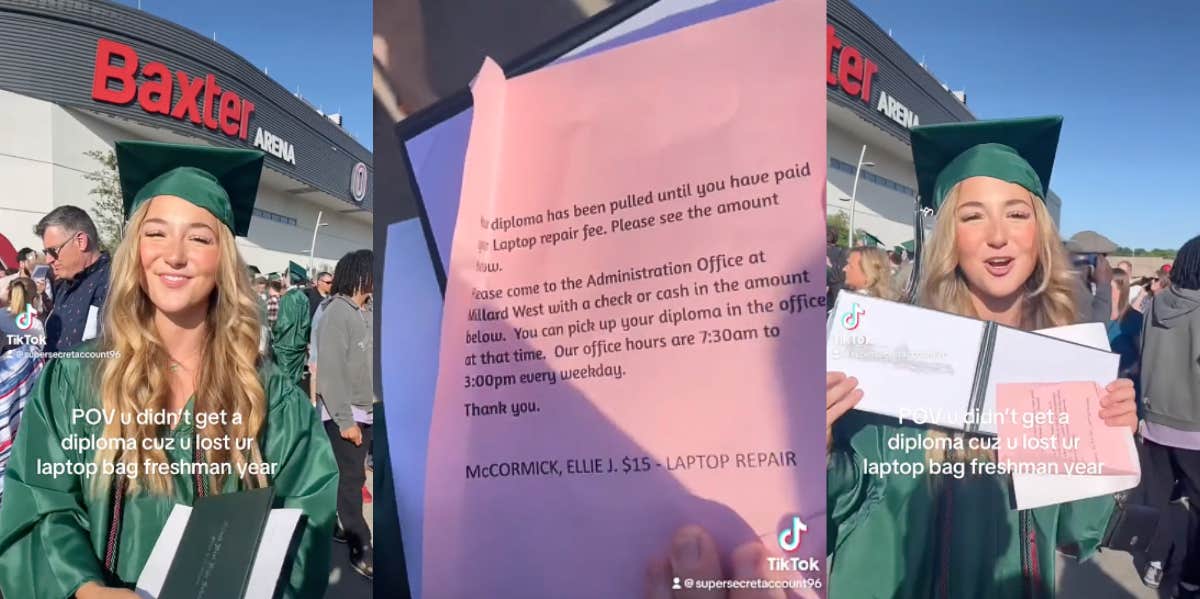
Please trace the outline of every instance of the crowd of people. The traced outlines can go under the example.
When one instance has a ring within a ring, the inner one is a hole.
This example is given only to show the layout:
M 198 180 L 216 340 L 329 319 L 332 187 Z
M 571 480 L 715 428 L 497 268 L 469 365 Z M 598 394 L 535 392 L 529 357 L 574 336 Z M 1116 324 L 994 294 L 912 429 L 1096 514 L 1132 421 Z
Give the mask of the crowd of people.
M 1155 515 L 1136 533 L 1152 541 L 1133 556 L 1144 585 L 1163 589 L 1170 597 L 1200 598 L 1200 236 L 1183 244 L 1172 263 L 1161 265 L 1154 273 L 1136 277 L 1131 261 L 1109 257 L 1118 247 L 1108 239 L 1089 231 L 1061 241 L 1041 200 L 1049 166 L 1043 173 L 1023 159 L 1032 153 L 981 125 L 955 126 L 970 140 L 945 155 L 963 163 L 938 164 L 922 194 L 933 198 L 938 213 L 932 238 L 920 259 L 919 280 L 909 285 L 913 256 L 874 247 L 840 247 L 836 230 L 827 230 L 827 281 L 831 307 L 839 290 L 898 300 L 1029 330 L 1089 322 L 1105 324 L 1111 349 L 1121 357 L 1117 379 L 1107 386 L 1101 416 L 1111 426 L 1129 426 L 1135 433 L 1143 477 L 1137 487 L 1117 497 L 1107 496 L 1025 511 L 1010 510 L 1003 481 L 971 476 L 966 481 L 927 478 L 922 485 L 897 477 L 883 479 L 863 474 L 862 461 L 903 461 L 913 457 L 887 449 L 886 439 L 895 435 L 964 435 L 906 424 L 851 409 L 863 396 L 852 373 L 830 372 L 827 377 L 830 542 L 833 563 L 831 596 L 1016 596 L 1041 586 L 1034 596 L 1054 596 L 1053 551 L 1039 555 L 1036 548 L 1073 546 L 1072 555 L 1086 557 L 1097 550 L 1117 504 L 1148 507 Z M 925 131 L 914 129 L 914 156 L 943 141 L 924 138 Z M 890 550 L 898 556 L 938 552 L 932 562 L 883 559 Z M 886 562 L 894 576 L 862 578 L 858 573 Z M 982 451 L 978 456 L 924 456 L 932 460 L 996 459 Z M 949 125 L 926 134 L 931 138 L 944 135 Z
M 276 507 L 301 507 L 306 517 L 291 579 L 292 597 L 321 597 L 328 580 L 329 539 L 347 544 L 351 567 L 369 580 L 373 575 L 372 535 L 364 519 L 374 397 L 372 382 L 373 255 L 369 249 L 350 252 L 339 260 L 333 273 L 319 272 L 310 282 L 307 270 L 292 262 L 283 273 L 264 275 L 244 262 L 233 240 L 247 231 L 248 221 L 233 218 L 232 204 L 253 202 L 263 157 L 260 152 L 123 141 L 117 145 L 119 169 L 125 189 L 139 194 L 124 197 L 128 223 L 116 248 L 103 247 L 91 216 L 76 206 L 59 206 L 41 218 L 34 231 L 44 248 L 22 248 L 0 278 L 0 518 L 0 593 L 7 597 L 121 597 L 137 577 L 167 513 L 155 501 L 190 503 L 195 497 L 265 486 L 275 487 Z M 115 477 L 44 477 L 35 464 L 80 461 L 89 462 L 270 463 L 275 476 Z M 222 434 L 255 440 L 249 451 L 133 452 L 70 454 L 56 441 L 71 433 L 95 438 Z M 68 416 L 74 406 L 112 408 L 119 412 L 157 409 L 176 414 L 225 411 L 241 413 L 247 423 L 193 430 L 183 425 L 166 430 L 111 423 L 89 429 Z M 81 524 L 90 523 L 91 532 L 111 529 L 107 548 Z M 42 545 L 45 538 L 59 538 L 56 548 Z M 225 176 L 241 168 L 242 178 Z

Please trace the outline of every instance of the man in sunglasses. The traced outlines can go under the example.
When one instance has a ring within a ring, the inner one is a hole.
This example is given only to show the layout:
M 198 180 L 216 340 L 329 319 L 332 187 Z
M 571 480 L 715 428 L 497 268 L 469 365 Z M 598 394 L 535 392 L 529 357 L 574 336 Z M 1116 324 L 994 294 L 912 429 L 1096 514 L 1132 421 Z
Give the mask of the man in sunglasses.
M 312 286 L 305 291 L 310 303 L 310 319 L 314 316 L 317 309 L 320 304 L 325 298 L 329 296 L 332 286 L 333 278 L 332 274 L 325 272 L 321 272 L 317 276 Z
M 53 285 L 54 309 L 46 320 L 46 352 L 67 351 L 99 334 L 102 321 L 102 312 L 109 285 L 110 261 L 108 254 L 101 250 L 96 227 L 89 215 L 78 207 L 66 205 L 55 208 L 40 220 L 35 227 L 35 234 L 42 238 L 47 264 L 51 266 L 55 278 Z

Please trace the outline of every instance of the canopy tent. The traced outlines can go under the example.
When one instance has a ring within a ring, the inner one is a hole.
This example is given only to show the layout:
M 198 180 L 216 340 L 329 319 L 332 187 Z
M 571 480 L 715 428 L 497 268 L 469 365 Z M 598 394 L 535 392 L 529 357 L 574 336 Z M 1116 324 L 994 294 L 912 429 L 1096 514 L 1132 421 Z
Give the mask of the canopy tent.
M 1067 240 L 1066 245 L 1067 250 L 1074 253 L 1114 254 L 1118 248 L 1117 244 L 1112 241 L 1108 238 L 1094 231 L 1086 230 L 1077 233 Z

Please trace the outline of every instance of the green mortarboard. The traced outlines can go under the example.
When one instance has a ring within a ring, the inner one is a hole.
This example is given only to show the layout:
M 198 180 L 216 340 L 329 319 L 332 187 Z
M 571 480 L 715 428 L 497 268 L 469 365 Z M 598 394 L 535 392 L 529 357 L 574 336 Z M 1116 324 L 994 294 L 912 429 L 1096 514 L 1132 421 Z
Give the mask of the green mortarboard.
M 861 230 L 860 230 L 858 236 L 866 247 L 877 247 L 883 245 L 882 241 L 871 233 Z
M 248 271 L 253 275 L 259 275 L 261 271 L 255 266 L 253 265 L 248 265 Z
M 252 215 L 264 157 L 262 152 L 254 150 L 135 141 L 116 141 L 116 154 L 126 219 L 146 200 L 163 195 L 177 196 L 207 210 L 239 236 L 246 236 Z
M 910 254 L 915 254 L 915 240 L 911 240 L 904 242 L 899 246 L 897 246 L 902 248 Z
M 976 176 L 987 176 L 1017 184 L 1045 200 L 1062 124 L 1062 116 L 1027 118 L 940 124 L 915 127 L 911 130 L 912 152 L 922 206 L 937 210 L 952 187 L 965 179 Z
M 269 281 L 276 281 L 280 280 L 281 277 L 280 277 L 279 273 L 270 273 L 270 274 L 268 278 Z
M 292 261 L 289 261 L 288 268 L 288 272 L 289 278 L 293 284 L 306 283 L 309 281 L 306 269 L 300 265 Z

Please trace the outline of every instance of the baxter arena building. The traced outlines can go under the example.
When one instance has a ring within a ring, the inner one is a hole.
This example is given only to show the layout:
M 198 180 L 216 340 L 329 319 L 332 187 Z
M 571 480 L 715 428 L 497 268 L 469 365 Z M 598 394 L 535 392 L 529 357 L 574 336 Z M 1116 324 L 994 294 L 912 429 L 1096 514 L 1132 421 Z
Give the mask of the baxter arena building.
M 102 166 L 86 152 L 111 150 L 115 141 L 129 139 L 262 149 L 267 155 L 248 237 L 237 239 L 244 259 L 264 272 L 285 271 L 289 259 L 312 269 L 332 271 L 337 260 L 347 252 L 372 247 L 372 154 L 339 126 L 340 116 L 325 116 L 229 49 L 195 32 L 142 11 L 103 1 L 54 1 L 0 0 L 0 213 L 0 232 L 16 247 L 43 248 L 33 229 L 38 220 L 56 206 L 72 204 L 93 212 L 95 183 L 84 177 Z M 320 217 L 313 261 L 308 255 Z
M 914 239 L 913 222 L 917 186 L 911 152 L 909 130 L 913 126 L 976 120 L 965 104 L 965 93 L 949 91 L 863 12 L 846 0 L 829 0 L 827 7 L 827 149 L 829 158 L 826 194 L 828 216 L 843 213 L 849 221 L 855 172 L 866 146 L 864 161 L 875 165 L 862 167 L 854 204 L 854 227 L 878 238 L 888 249 Z M 1046 204 L 1057 223 L 1061 207 L 1061 199 L 1051 191 Z

